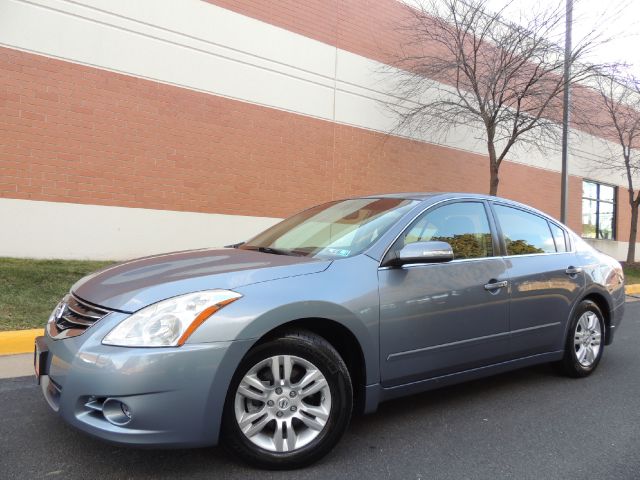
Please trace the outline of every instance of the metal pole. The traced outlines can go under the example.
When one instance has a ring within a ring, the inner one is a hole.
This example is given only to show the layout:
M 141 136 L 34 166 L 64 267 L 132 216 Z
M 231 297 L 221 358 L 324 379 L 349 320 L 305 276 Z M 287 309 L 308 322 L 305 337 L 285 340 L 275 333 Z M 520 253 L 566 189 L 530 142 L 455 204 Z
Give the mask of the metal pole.
M 571 66 L 571 57 L 572 41 L 571 37 L 572 29 L 572 20 L 573 0 L 566 0 L 566 18 L 564 68 L 564 80 L 563 105 L 562 156 L 561 191 L 561 214 L 560 218 L 562 223 L 567 223 L 568 191 L 568 149 L 569 119 L 570 91 L 568 79 L 569 79 Z

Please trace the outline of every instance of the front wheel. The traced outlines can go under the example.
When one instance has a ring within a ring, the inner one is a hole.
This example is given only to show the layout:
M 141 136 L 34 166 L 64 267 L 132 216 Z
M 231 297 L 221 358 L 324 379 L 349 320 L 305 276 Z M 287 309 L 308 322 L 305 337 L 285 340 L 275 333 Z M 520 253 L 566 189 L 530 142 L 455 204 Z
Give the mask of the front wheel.
M 592 301 L 584 300 L 577 307 L 570 323 L 568 337 L 566 341 L 564 358 L 560 363 L 561 371 L 569 376 L 578 378 L 588 376 L 597 368 L 603 353 L 604 318 L 598 306 Z
M 231 383 L 225 405 L 223 424 L 224 443 L 243 459 L 261 468 L 280 469 L 300 468 L 316 461 L 328 453 L 342 436 L 350 420 L 353 402 L 352 387 L 348 370 L 338 352 L 323 338 L 310 332 L 295 331 L 259 345 L 249 352 L 238 368 Z

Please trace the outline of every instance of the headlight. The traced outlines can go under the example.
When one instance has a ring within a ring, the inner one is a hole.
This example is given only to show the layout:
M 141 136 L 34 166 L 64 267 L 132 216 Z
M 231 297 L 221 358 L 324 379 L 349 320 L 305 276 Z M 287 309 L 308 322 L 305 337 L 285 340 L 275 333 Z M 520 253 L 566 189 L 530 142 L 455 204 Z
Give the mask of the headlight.
M 168 299 L 146 307 L 132 315 L 118 325 L 103 339 L 102 343 L 110 345 L 136 347 L 152 347 L 179 346 L 183 344 L 198 326 L 217 311 L 242 296 L 238 293 L 227 290 L 209 290 L 184 295 Z

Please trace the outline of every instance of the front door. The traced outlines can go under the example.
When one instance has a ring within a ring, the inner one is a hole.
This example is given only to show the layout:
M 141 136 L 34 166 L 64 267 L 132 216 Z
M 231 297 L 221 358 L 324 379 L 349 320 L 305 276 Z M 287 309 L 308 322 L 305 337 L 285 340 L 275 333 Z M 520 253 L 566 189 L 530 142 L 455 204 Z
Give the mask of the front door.
M 381 368 L 383 386 L 389 386 L 402 384 L 499 362 L 508 356 L 509 334 L 508 308 L 509 298 L 505 262 L 496 252 L 497 242 L 490 226 L 486 203 L 480 201 L 456 201 L 433 207 L 421 215 L 412 223 L 391 247 L 390 252 L 396 252 L 410 242 L 436 240 L 448 242 L 454 250 L 454 260 L 446 263 L 413 265 L 379 268 Z

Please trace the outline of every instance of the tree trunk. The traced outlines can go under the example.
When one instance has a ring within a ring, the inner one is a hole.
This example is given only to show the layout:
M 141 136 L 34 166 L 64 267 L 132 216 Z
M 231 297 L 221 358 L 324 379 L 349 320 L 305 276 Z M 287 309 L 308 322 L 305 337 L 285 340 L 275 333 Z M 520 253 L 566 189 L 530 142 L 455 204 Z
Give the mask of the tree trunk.
M 639 203 L 636 201 L 630 201 L 631 211 L 631 220 L 627 258 L 626 262 L 631 263 L 635 262 L 635 251 L 637 232 L 638 215 L 639 207 Z
M 489 163 L 490 169 L 490 185 L 489 194 L 494 196 L 498 194 L 499 178 L 499 165 L 497 161 L 495 147 L 492 140 L 489 140 L 488 143 Z
M 489 195 L 497 196 L 499 183 L 498 166 L 491 163 L 490 168 L 490 186 Z

